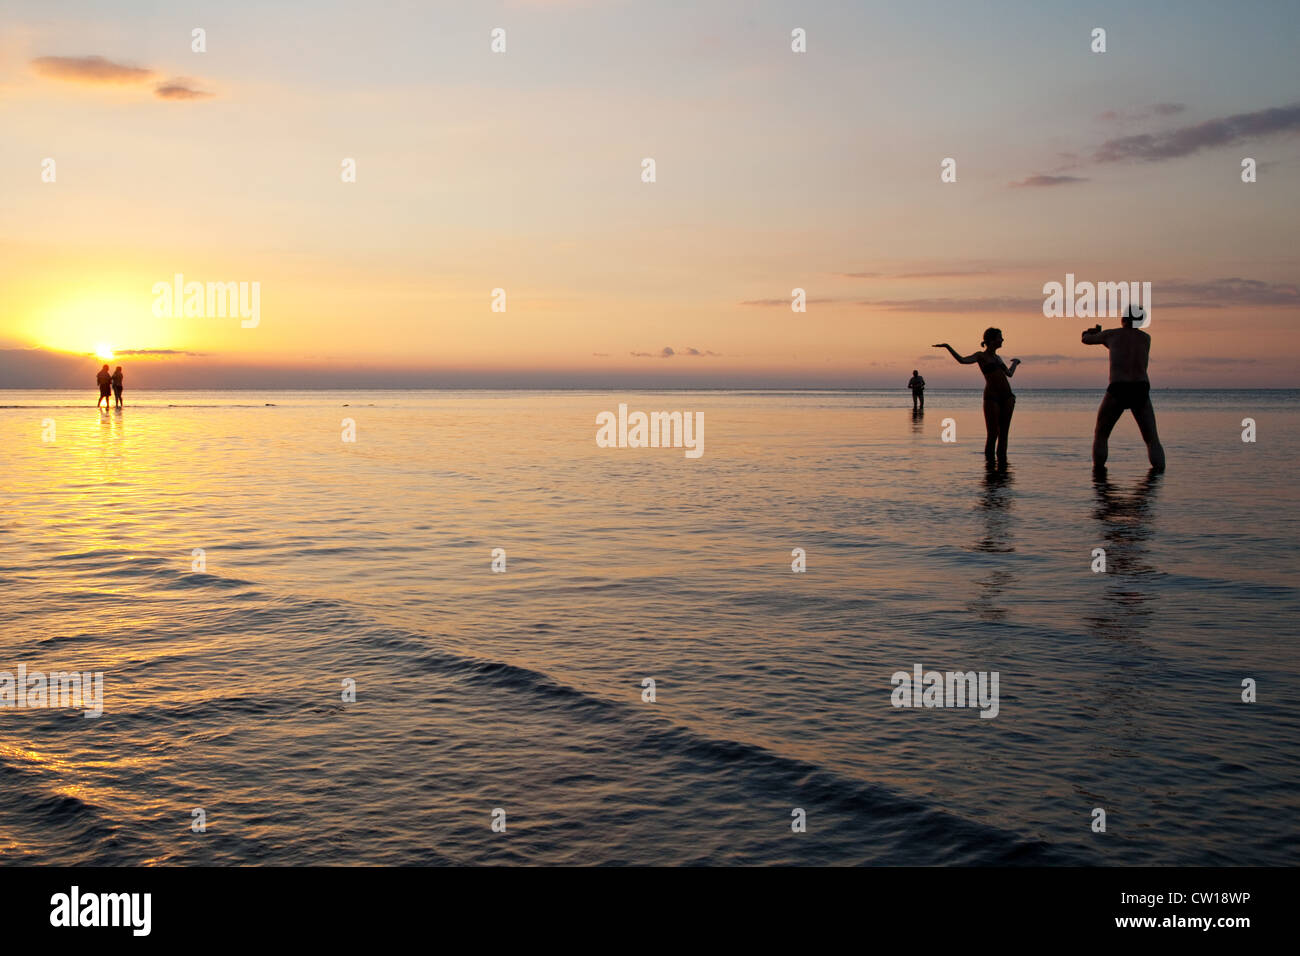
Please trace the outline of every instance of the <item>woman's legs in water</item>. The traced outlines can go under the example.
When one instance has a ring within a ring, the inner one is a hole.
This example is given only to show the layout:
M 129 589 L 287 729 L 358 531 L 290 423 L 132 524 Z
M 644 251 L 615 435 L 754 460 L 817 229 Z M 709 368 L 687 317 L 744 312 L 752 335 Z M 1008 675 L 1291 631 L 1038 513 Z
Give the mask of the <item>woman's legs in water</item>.
M 996 461 L 1004 467 L 1007 460 L 1007 447 L 1009 435 L 1009 429 L 1015 401 L 1014 395 L 986 395 L 983 404 L 986 429 L 985 459 L 990 462 Z
M 985 394 L 983 401 L 983 408 L 986 427 L 986 442 L 984 452 L 985 459 L 990 462 L 994 461 L 995 447 L 1000 431 L 1000 420 L 1001 416 L 999 403 L 996 396 Z
M 1007 447 L 1009 435 L 1009 429 L 1014 408 L 1015 400 L 1014 395 L 1006 395 L 999 404 L 999 426 L 997 446 L 997 458 L 1000 465 L 1005 467 L 1007 460 Z

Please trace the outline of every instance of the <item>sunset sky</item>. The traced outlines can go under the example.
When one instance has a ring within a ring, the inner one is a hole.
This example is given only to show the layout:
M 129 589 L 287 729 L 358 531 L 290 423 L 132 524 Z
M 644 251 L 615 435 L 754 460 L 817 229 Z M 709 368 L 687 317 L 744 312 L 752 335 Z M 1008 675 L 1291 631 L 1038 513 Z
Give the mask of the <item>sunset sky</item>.
M 517 2 L 511 3 L 5 2 L 0 44 L 0 386 L 74 385 L 94 378 L 96 346 L 110 345 L 136 387 L 366 384 L 899 386 L 918 367 L 933 385 L 979 386 L 979 375 L 929 347 L 939 341 L 973 352 L 986 325 L 1002 327 L 1021 387 L 1094 386 L 1105 381 L 1104 355 L 1078 341 L 1089 320 L 1043 318 L 1043 283 L 1065 279 L 1153 283 L 1153 381 L 1157 386 L 1300 387 L 1300 74 L 1295 49 L 1300 13 L 1296 3 L 1023 3 Z M 260 282 L 260 326 L 244 330 L 237 318 L 155 318 L 152 287 L 179 273 L 188 280 Z M 1242 158 L 1258 160 L 1258 183 L 1241 182 Z M 1090 52 L 1092 28 L 1107 29 L 1107 53 Z M 957 183 L 939 181 L 944 157 L 957 159 Z M 807 290 L 808 312 L 791 312 L 792 288 Z M 507 52 L 490 52 L 492 28 L 506 29 Z M 191 52 L 192 28 L 206 29 L 207 53 Z M 793 28 L 807 30 L 807 53 L 790 51 Z M 642 157 L 655 158 L 657 182 L 641 182 Z M 506 289 L 507 312 L 490 311 L 496 287 Z M 341 182 L 346 157 L 356 159 L 357 182 Z M 56 182 L 41 181 L 44 159 L 56 160 Z

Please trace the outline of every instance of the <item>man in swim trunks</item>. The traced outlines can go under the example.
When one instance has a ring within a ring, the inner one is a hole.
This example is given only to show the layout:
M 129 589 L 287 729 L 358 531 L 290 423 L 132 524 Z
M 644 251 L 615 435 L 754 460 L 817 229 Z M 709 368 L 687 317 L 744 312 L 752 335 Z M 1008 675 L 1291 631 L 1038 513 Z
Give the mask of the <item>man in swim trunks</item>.
M 97 383 L 99 387 L 99 399 L 97 402 L 97 410 L 100 406 L 101 401 L 106 409 L 108 408 L 111 396 L 112 377 L 109 371 L 109 366 L 105 364 L 97 375 Z
M 1149 395 L 1150 386 L 1147 372 L 1151 337 L 1144 331 L 1133 327 L 1135 319 L 1140 319 L 1140 311 L 1130 306 L 1122 319 L 1122 328 L 1104 330 L 1098 325 L 1082 333 L 1082 342 L 1087 345 L 1100 344 L 1107 346 L 1110 362 L 1110 383 L 1098 411 L 1093 448 L 1094 470 L 1104 470 L 1108 456 L 1108 439 L 1113 428 L 1126 409 L 1132 412 L 1146 445 L 1151 466 L 1156 472 L 1165 470 L 1165 453 L 1159 440 L 1154 412 Z
M 909 380 L 907 387 L 912 390 L 914 410 L 923 410 L 924 404 L 924 394 L 925 382 L 917 370 L 913 370 L 913 377 Z

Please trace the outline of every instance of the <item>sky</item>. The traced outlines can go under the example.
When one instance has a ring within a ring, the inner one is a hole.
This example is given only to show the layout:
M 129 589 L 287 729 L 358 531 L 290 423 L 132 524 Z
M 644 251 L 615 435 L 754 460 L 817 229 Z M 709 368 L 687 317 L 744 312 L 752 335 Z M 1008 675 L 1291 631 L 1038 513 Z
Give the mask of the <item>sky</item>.
M 1021 387 L 1096 387 L 1106 380 L 1105 354 L 1078 341 L 1091 319 L 1044 317 L 1045 282 L 1151 282 L 1152 383 L 1158 387 L 1300 387 L 1300 135 L 1300 5 L 1289 2 L 1016 3 L 624 2 L 536 0 L 506 3 L 74 2 L 5 0 L 0 34 L 0 387 L 81 386 L 110 354 L 134 387 L 481 386 L 901 387 L 915 367 L 932 386 L 980 386 L 979 374 L 930 346 L 941 341 L 975 352 L 986 326 L 1000 326 Z M 257 327 L 230 316 L 156 314 L 156 284 L 184 281 L 258 283 Z M 1245 157 L 1257 161 L 1257 182 L 1241 181 Z M 956 182 L 940 181 L 944 159 L 956 160 Z M 805 289 L 806 312 L 791 311 L 793 289 Z M 491 51 L 493 29 L 505 30 L 505 53 Z M 806 31 L 806 53 L 791 50 L 794 29 Z M 1106 30 L 1106 52 L 1091 51 L 1096 27 Z M 655 160 L 655 182 L 643 182 L 643 159 Z M 193 50 L 193 29 L 205 30 L 206 51 Z M 494 289 L 505 290 L 505 311 L 493 311 Z M 344 182 L 344 160 L 355 160 L 355 182 Z

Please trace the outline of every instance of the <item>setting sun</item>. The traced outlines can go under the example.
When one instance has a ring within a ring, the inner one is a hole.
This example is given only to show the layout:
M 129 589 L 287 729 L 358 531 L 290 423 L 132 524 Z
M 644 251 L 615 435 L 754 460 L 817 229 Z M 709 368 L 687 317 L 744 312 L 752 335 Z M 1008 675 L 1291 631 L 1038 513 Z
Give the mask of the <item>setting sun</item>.
M 114 357 L 113 349 L 107 344 L 101 343 L 95 346 L 95 355 L 99 358 L 106 361 L 111 361 Z

